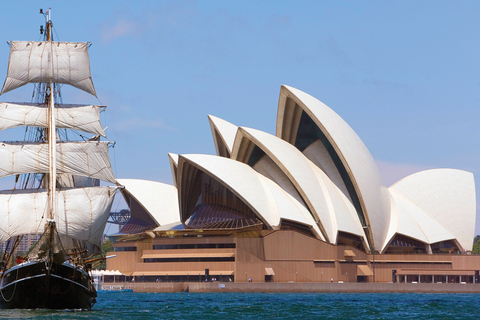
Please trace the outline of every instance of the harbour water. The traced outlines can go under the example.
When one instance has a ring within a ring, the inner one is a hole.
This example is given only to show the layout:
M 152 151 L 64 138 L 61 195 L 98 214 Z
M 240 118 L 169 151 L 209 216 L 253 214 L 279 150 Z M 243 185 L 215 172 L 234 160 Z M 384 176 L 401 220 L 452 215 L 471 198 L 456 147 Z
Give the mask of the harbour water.
M 126 319 L 290 319 L 450 319 L 480 319 L 480 310 L 478 304 L 480 294 L 426 294 L 404 293 L 259 293 L 144 293 L 122 292 L 100 292 L 97 304 L 89 311 L 13 310 L 0 310 L 0 318 L 5 319 Z

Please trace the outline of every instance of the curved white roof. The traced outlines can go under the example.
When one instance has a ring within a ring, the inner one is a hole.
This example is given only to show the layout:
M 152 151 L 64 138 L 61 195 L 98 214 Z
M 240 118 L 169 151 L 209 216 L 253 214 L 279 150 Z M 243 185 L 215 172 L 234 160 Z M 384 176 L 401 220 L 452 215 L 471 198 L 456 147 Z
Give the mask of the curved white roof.
M 326 233 L 324 234 L 330 243 L 336 244 L 338 231 L 350 233 L 358 236 L 364 239 L 364 233 L 356 212 L 353 206 L 345 196 L 331 181 L 324 172 L 316 166 L 300 152 L 297 148 L 285 141 L 275 136 L 255 129 L 240 127 L 238 131 L 237 138 L 232 155 L 232 159 L 238 159 L 242 139 L 248 139 L 252 141 L 268 155 L 290 180 L 301 195 L 306 204 L 319 222 L 320 227 Z M 279 183 L 283 186 L 286 183 Z M 270 171 L 275 170 L 273 167 Z
M 428 170 L 406 177 L 387 189 L 375 161 L 362 141 L 348 124 L 333 111 L 317 99 L 295 88 L 281 86 L 278 108 L 276 136 L 254 129 L 239 127 L 213 116 L 208 116 L 218 156 L 193 154 L 185 155 L 168 154 L 177 188 L 149 181 L 137 180 L 119 180 L 133 197 L 162 225 L 158 230 L 164 230 L 181 227 L 177 221 L 185 221 L 188 217 L 181 217 L 181 208 L 194 207 L 196 199 L 186 199 L 197 196 L 197 170 L 204 172 L 237 196 L 270 228 L 280 228 L 283 221 L 291 221 L 308 226 L 319 239 L 335 244 L 339 232 L 354 234 L 368 240 L 371 250 L 385 252 L 396 235 L 406 236 L 428 245 L 449 240 L 455 241 L 460 248 L 468 250 L 472 248 L 475 224 L 475 189 L 473 174 L 461 170 L 447 169 Z M 164 210 L 171 213 L 165 218 Z M 363 213 L 365 227 L 360 217 Z M 211 180 L 202 175 L 202 179 Z
M 422 242 L 428 243 L 428 239 L 414 219 L 408 210 L 404 207 L 405 202 L 396 194 L 393 191 L 391 194 L 391 212 L 390 225 L 385 243 L 383 244 L 381 252 L 384 252 L 390 241 L 394 238 L 396 234 L 402 234 Z
M 208 115 L 209 122 L 211 127 L 211 129 L 214 140 L 217 155 L 222 156 L 228 156 L 222 153 L 222 147 L 225 147 L 230 155 L 231 155 L 236 133 L 238 127 L 224 120 L 214 116 Z
M 452 234 L 437 221 L 430 216 L 413 202 L 395 189 L 390 189 L 392 197 L 391 202 L 392 206 L 390 227 L 386 241 L 382 249 L 382 253 L 387 249 L 390 242 L 396 234 L 400 234 L 428 244 L 449 240 L 454 240 L 455 238 Z
M 153 181 L 134 179 L 117 179 L 117 184 L 124 186 L 126 191 L 143 207 L 160 226 L 180 221 L 177 188 L 171 185 Z
M 323 236 L 306 208 L 272 181 L 258 173 L 246 164 L 227 158 L 209 155 L 193 154 L 188 155 L 180 155 L 179 160 L 179 168 L 180 172 L 188 171 L 183 167 L 187 164 L 198 168 L 212 177 L 221 183 L 249 206 L 252 211 L 268 226 L 274 228 L 279 227 L 282 219 L 286 219 L 298 222 L 309 226 L 314 232 L 319 239 L 324 240 Z M 181 193 L 180 198 L 180 204 L 188 199 L 183 199 Z M 184 179 L 180 179 L 180 185 Z M 182 220 L 189 218 L 184 216 Z
M 277 130 L 276 135 L 292 143 L 291 139 L 296 136 L 295 129 L 291 123 L 298 120 L 300 114 L 293 112 L 290 102 L 294 101 L 298 107 L 305 111 L 325 135 L 339 157 L 348 174 L 357 195 L 370 231 L 375 249 L 379 250 L 385 241 L 390 223 L 390 198 L 376 163 L 369 151 L 359 137 L 347 123 L 331 109 L 315 98 L 297 89 L 282 85 L 280 93 L 277 120 Z
M 431 226 L 430 219 L 425 219 L 418 224 L 423 229 L 429 228 L 430 233 L 426 233 L 431 243 L 442 241 L 449 236 L 445 235 L 446 232 L 451 233 L 450 240 L 453 236 L 464 249 L 471 250 L 474 236 L 476 213 L 475 186 L 472 173 L 460 170 L 452 169 L 433 169 L 416 173 L 401 180 L 390 187 L 391 192 L 398 198 L 401 197 L 413 204 L 417 207 L 416 213 L 423 212 L 444 228 Z

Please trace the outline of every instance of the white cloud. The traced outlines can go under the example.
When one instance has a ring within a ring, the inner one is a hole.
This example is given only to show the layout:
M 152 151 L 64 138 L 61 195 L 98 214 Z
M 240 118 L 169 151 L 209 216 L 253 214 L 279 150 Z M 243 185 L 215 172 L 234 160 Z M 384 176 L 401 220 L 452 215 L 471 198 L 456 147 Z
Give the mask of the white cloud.
M 121 37 L 134 35 L 139 33 L 141 29 L 140 25 L 136 22 L 125 18 L 121 18 L 113 25 L 108 24 L 104 24 L 101 29 L 101 37 L 103 42 L 107 43 L 111 41 Z

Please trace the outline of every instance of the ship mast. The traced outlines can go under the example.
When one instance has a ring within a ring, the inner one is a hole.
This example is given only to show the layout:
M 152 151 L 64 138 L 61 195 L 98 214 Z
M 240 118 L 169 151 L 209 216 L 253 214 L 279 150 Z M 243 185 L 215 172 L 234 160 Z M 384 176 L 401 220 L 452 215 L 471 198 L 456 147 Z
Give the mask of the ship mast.
M 56 133 L 55 120 L 54 97 L 54 91 L 53 82 L 54 70 L 52 32 L 51 7 L 47 13 L 46 34 L 48 44 L 51 48 L 50 52 L 49 61 L 51 64 L 51 75 L 49 83 L 47 83 L 47 89 L 46 100 L 48 100 L 48 135 L 49 157 L 48 191 L 49 208 L 48 217 L 51 224 L 54 220 L 55 214 L 55 202 L 56 180 Z

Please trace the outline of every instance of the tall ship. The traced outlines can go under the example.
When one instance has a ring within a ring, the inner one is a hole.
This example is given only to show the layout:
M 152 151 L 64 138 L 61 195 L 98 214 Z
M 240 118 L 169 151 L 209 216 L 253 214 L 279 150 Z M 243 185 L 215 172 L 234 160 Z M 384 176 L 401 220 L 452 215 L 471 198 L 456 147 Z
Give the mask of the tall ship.
M 3 247 L 0 265 L 0 307 L 7 308 L 91 309 L 97 296 L 89 271 L 95 262 L 102 259 L 100 245 L 117 187 L 113 186 L 100 186 L 100 180 L 115 184 L 108 151 L 111 142 L 100 140 L 107 137 L 100 122 L 100 113 L 106 106 L 64 104 L 60 90 L 63 85 L 69 85 L 97 97 L 91 76 L 88 50 L 90 42 L 60 42 L 53 39 L 53 27 L 50 10 L 43 13 L 46 24 L 40 28 L 42 41 L 9 41 L 10 53 L 7 73 L 1 95 L 30 83 L 34 85 L 33 93 L 30 103 L 0 102 L 0 131 L 25 126 L 24 141 L 0 141 L 0 177 L 15 176 L 14 188 L 0 192 L 0 243 Z M 19 244 L 29 236 L 36 240 L 24 251 L 19 251 Z

